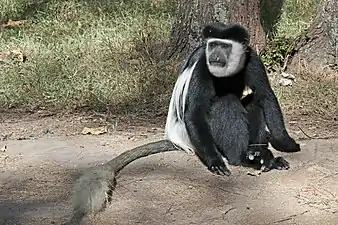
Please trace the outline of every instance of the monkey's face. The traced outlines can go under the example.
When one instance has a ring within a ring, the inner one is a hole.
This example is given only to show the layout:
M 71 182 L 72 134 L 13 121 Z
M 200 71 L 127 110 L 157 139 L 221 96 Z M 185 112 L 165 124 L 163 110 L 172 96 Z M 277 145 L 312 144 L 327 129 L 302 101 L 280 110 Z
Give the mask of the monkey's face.
M 231 76 L 235 74 L 243 68 L 245 60 L 245 47 L 241 44 L 237 42 L 231 40 L 225 39 L 221 39 L 211 38 L 207 40 L 206 53 L 206 59 L 208 68 L 211 74 L 216 77 L 226 77 Z
M 227 63 L 232 50 L 232 44 L 219 41 L 216 40 L 208 43 L 207 51 L 209 55 L 208 58 L 208 62 L 211 67 L 222 67 L 220 68 L 227 66 Z

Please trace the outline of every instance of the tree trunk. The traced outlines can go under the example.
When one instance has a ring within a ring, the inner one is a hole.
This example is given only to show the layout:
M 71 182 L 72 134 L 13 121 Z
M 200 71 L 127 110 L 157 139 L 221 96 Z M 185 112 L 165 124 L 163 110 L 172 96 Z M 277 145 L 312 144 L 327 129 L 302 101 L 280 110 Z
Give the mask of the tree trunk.
M 174 56 L 184 56 L 198 46 L 201 42 L 201 31 L 204 26 L 209 23 L 215 21 L 228 22 L 228 0 L 179 0 L 178 5 L 178 16 L 173 26 L 169 44 L 167 54 L 167 58 L 170 58 Z
M 338 53 L 338 0 L 322 0 L 321 4 L 314 22 L 309 29 L 307 33 L 304 37 L 300 38 L 300 41 L 296 45 L 295 50 L 294 48 L 295 53 L 292 59 L 290 67 L 292 69 L 301 67 L 305 66 L 309 66 L 322 69 L 329 68 L 338 71 L 338 59 L 337 61 Z
M 244 26 L 249 30 L 250 36 L 250 41 L 253 48 L 257 50 L 257 53 L 261 51 L 265 48 L 266 44 L 265 32 L 264 31 L 260 21 L 261 17 L 260 10 L 260 0 L 231 0 L 230 7 L 230 21 L 238 23 Z
M 242 24 L 249 30 L 251 37 L 251 42 L 254 47 L 259 50 L 263 49 L 265 45 L 265 36 L 264 31 L 260 22 L 260 0 L 179 0 L 178 7 L 178 16 L 176 21 L 173 26 L 170 40 L 167 52 L 167 58 L 170 58 L 174 56 L 184 56 L 198 45 L 201 43 L 201 29 L 208 23 L 217 21 L 226 23 L 230 22 L 234 22 Z

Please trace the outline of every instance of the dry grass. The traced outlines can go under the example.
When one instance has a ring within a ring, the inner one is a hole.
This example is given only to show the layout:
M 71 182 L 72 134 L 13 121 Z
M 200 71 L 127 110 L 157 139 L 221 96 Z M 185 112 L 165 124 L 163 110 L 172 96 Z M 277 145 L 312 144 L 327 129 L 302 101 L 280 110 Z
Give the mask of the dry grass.
M 2 53 L 18 49 L 22 50 L 27 60 L 20 64 L 15 60 L 7 57 L 0 65 L 0 108 L 23 108 L 30 109 L 45 108 L 58 110 L 63 109 L 72 109 L 80 107 L 88 107 L 100 110 L 112 106 L 142 104 L 155 101 L 155 98 L 163 99 L 159 94 L 166 94 L 165 90 L 170 90 L 172 82 L 173 67 L 170 61 L 166 64 L 156 62 L 145 52 L 154 44 L 154 40 L 167 40 L 172 21 L 171 17 L 173 5 L 168 1 L 158 1 L 157 5 L 150 1 L 145 0 L 137 1 L 128 0 L 122 1 L 81 1 L 77 0 L 65 1 L 52 0 L 48 1 L 12 1 L 0 0 L 0 18 L 25 20 L 25 25 L 12 28 L 0 30 L 0 49 Z
M 278 79 L 272 79 L 272 83 L 281 104 L 286 115 L 291 118 L 297 118 L 301 117 L 321 119 L 328 121 L 332 121 L 332 123 L 337 123 L 338 119 L 338 73 L 320 70 L 317 68 L 303 67 L 293 71 L 293 75 L 295 75 L 296 79 L 292 87 L 283 87 L 277 84 Z
M 175 80 L 178 62 L 166 61 L 154 56 L 154 52 L 161 51 L 168 38 L 175 13 L 174 1 L 152 0 L 121 0 L 117 1 L 89 0 L 0 0 L 0 23 L 10 19 L 25 20 L 24 25 L 0 30 L 0 108 L 5 110 L 10 108 L 34 110 L 43 108 L 51 110 L 71 110 L 84 107 L 115 114 L 130 111 L 140 114 L 152 110 L 159 113 L 166 111 L 172 86 Z M 301 113 L 329 116 L 337 114 L 337 88 L 331 78 L 323 78 L 322 73 L 302 72 L 297 75 L 297 83 L 291 88 L 274 86 L 283 106 L 287 112 L 297 111 Z M 315 13 L 317 0 L 286 0 L 280 21 L 276 26 L 276 35 L 279 39 L 295 37 L 310 25 Z M 1 53 L 21 49 L 26 58 L 22 64 L 11 57 L 1 58 Z

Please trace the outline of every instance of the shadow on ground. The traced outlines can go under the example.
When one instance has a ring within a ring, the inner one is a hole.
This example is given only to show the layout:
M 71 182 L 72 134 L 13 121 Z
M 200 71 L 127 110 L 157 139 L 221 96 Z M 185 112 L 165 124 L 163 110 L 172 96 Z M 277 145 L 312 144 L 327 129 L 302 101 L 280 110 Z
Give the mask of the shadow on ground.
M 113 195 L 112 205 L 95 217 L 91 217 L 83 224 L 112 224 L 120 225 L 145 224 L 149 225 L 168 224 L 198 224 L 261 225 L 274 224 L 287 225 L 292 224 L 307 225 L 330 224 L 334 225 L 338 223 L 338 179 L 337 152 L 338 140 L 314 140 L 302 142 L 302 152 L 291 154 L 282 154 L 291 164 L 291 169 L 287 171 L 274 171 L 257 176 L 248 176 L 247 172 L 251 169 L 240 167 L 232 167 L 232 176 L 223 178 L 210 174 L 195 157 L 181 152 L 165 153 L 141 159 L 131 164 L 120 173 L 116 190 Z M 80 170 L 91 165 L 106 161 L 127 149 L 152 141 L 158 137 L 152 137 L 136 141 L 129 140 L 126 136 L 109 135 L 94 137 L 85 136 L 66 138 L 44 138 L 26 141 L 6 141 L 11 157 L 23 151 L 23 157 L 7 163 L 0 173 L 0 224 L 18 224 L 25 225 L 60 224 L 66 221 L 71 211 L 70 195 L 72 186 Z

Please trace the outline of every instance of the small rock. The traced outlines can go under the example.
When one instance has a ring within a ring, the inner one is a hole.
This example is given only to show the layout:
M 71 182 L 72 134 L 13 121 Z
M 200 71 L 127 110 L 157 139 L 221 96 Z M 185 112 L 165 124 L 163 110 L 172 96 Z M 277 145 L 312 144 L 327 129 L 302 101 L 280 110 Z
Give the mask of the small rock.
M 290 80 L 295 80 L 295 76 L 294 75 L 283 72 L 281 73 L 283 74 L 281 74 L 283 78 L 292 79 Z
M 45 128 L 43 131 L 44 134 L 49 134 L 47 133 L 53 134 L 53 133 L 49 128 Z
M 98 135 L 103 134 L 108 132 L 108 130 L 107 126 L 102 126 L 100 127 L 92 128 L 84 127 L 81 133 L 85 135 L 87 134 Z
M 281 78 L 279 82 L 279 85 L 284 86 L 292 86 L 293 82 L 292 80 L 284 78 Z

